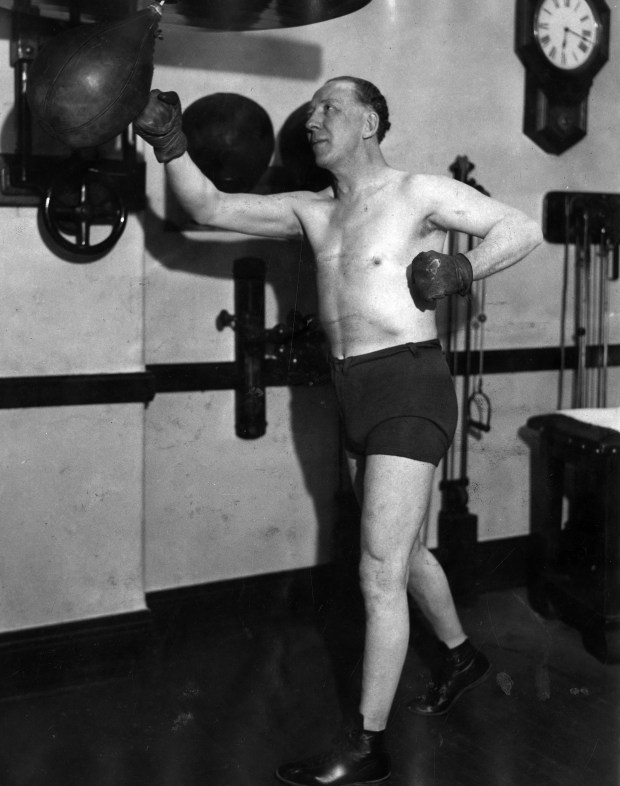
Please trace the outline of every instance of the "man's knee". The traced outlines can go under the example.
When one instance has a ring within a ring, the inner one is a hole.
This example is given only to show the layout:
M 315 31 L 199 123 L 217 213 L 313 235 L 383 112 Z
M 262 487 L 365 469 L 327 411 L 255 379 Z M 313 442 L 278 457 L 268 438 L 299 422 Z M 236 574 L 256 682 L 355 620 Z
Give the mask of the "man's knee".
M 362 554 L 359 569 L 361 591 L 366 602 L 379 602 L 384 599 L 389 599 L 407 591 L 407 566 L 400 564 L 392 558 L 378 558 L 369 554 Z
M 408 587 L 416 586 L 419 577 L 424 577 L 427 573 L 428 566 L 434 562 L 434 558 L 428 548 L 417 538 L 410 553 L 408 569 Z

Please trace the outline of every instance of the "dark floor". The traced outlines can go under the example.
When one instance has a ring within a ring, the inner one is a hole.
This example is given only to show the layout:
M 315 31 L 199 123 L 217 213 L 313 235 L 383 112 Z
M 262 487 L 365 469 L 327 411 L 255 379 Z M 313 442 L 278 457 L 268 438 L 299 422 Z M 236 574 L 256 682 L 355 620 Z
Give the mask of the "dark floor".
M 338 624 L 344 610 L 336 604 L 317 616 L 302 610 L 285 613 L 237 615 L 215 622 L 192 604 L 159 615 L 160 638 L 155 648 L 131 677 L 104 681 L 0 702 L 0 786 L 272 786 L 275 765 L 316 750 L 329 742 L 337 728 L 342 707 L 359 677 L 360 620 L 357 611 L 344 611 L 345 626 Z M 404 704 L 426 684 L 426 639 L 415 631 L 389 730 L 389 743 L 393 760 L 392 786 L 612 786 L 619 785 L 620 665 L 603 665 L 584 650 L 579 633 L 558 621 L 544 620 L 531 610 L 521 589 L 482 594 L 474 605 L 462 609 L 463 621 L 473 640 L 482 646 L 493 662 L 491 678 L 464 697 L 445 718 L 428 719 L 411 714 Z

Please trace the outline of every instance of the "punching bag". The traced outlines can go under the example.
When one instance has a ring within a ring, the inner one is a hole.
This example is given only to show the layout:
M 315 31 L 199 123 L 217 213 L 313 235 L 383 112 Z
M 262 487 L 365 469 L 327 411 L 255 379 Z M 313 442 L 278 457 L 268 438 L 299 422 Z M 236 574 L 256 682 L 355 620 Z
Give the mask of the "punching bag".
M 255 101 L 235 93 L 216 93 L 197 100 L 183 112 L 183 129 L 188 141 L 188 153 L 194 162 L 219 190 L 230 193 L 252 191 L 269 165 L 275 146 L 273 127 L 267 112 Z
M 57 35 L 42 47 L 29 70 L 27 96 L 33 116 L 50 135 L 74 149 L 96 147 L 114 138 L 130 125 L 147 104 L 153 73 L 154 42 L 162 12 L 159 4 L 152 3 L 148 8 L 117 21 L 82 25 L 68 29 Z

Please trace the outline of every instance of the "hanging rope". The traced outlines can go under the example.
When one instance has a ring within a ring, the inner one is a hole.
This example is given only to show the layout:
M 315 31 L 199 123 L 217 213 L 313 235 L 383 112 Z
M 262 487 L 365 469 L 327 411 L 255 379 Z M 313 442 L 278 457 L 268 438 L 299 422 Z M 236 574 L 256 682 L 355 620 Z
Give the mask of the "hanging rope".
M 558 382 L 558 395 L 557 410 L 563 409 L 564 393 L 564 380 L 566 361 L 566 327 L 568 292 L 569 266 L 570 250 L 570 200 L 566 199 L 564 205 L 564 243 L 563 272 L 561 298 L 560 333 L 560 368 Z
M 477 288 L 479 296 L 480 310 L 473 325 L 477 329 L 478 337 L 478 356 L 479 360 L 478 367 L 477 383 L 468 401 L 468 428 L 486 433 L 490 431 L 491 415 L 491 403 L 489 397 L 483 392 L 484 362 L 484 334 L 487 317 L 485 312 L 486 296 L 486 280 L 482 279 L 478 284 Z

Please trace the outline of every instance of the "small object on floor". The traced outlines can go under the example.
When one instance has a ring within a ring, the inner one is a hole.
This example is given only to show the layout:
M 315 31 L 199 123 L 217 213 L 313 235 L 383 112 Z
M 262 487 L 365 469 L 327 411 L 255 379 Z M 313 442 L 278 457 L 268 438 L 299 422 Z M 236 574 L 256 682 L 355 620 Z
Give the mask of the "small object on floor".
M 429 685 L 426 695 L 416 699 L 407 706 L 413 712 L 427 716 L 432 716 L 445 714 L 463 693 L 479 684 L 487 677 L 490 670 L 490 664 L 485 655 L 474 648 L 467 639 L 464 643 L 453 649 L 448 649 L 445 645 L 441 645 L 444 651 L 443 660 L 437 676 Z
M 505 695 L 510 696 L 514 686 L 514 682 L 510 675 L 503 671 L 496 674 L 496 682 Z
M 376 732 L 364 730 L 360 720 L 354 728 L 346 730 L 332 749 L 299 762 L 282 765 L 276 771 L 275 776 L 283 782 L 295 786 L 362 786 L 383 783 L 389 779 L 391 774 L 391 766 L 389 756 L 386 750 L 383 730 Z

